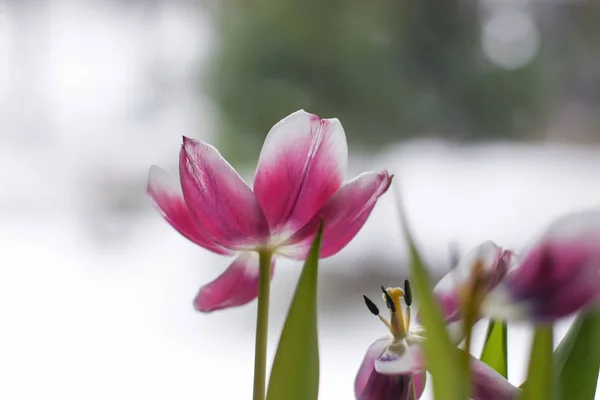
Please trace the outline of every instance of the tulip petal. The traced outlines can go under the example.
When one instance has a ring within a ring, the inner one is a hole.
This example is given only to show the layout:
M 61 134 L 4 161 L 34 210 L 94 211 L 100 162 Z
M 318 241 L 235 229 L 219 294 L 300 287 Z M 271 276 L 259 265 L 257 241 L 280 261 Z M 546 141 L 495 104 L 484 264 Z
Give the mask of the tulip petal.
M 355 392 L 357 399 L 363 391 L 372 373 L 374 373 L 374 361 L 381 356 L 387 347 L 392 341 L 391 337 L 384 337 L 377 340 L 369 347 L 359 368 L 355 381 Z
M 232 253 L 213 241 L 207 234 L 203 232 L 200 226 L 191 213 L 184 199 L 178 182 L 165 171 L 157 166 L 152 166 L 150 170 L 147 191 L 153 202 L 163 216 L 178 232 L 191 241 L 215 253 L 227 255 Z
M 413 379 L 413 383 L 415 387 L 415 394 L 417 399 L 419 399 L 423 393 L 426 385 L 426 376 L 427 376 L 426 372 L 421 372 L 423 373 L 418 373 L 413 375 L 412 377 Z
M 506 380 L 503 376 L 483 362 L 476 358 L 471 356 L 471 366 L 472 378 L 474 387 L 473 400 L 512 400 L 517 398 L 520 391 Z
M 374 207 L 379 197 L 387 191 L 393 178 L 385 170 L 378 173 L 372 172 L 362 174 L 345 184 L 330 198 L 312 220 L 288 240 L 284 246 L 279 249 L 280 253 L 293 258 L 304 259 L 309 249 L 320 220 L 323 219 L 324 229 L 321 253 L 322 258 L 336 254 L 350 242 L 363 226 Z
M 469 251 L 460 260 L 457 266 L 442 278 L 434 288 L 434 293 L 440 302 L 447 323 L 453 323 L 461 320 L 460 310 L 460 294 L 466 284 L 468 284 L 473 277 L 473 272 L 475 267 L 479 262 L 482 271 L 485 275 L 488 286 L 488 290 L 491 290 L 499 284 L 509 270 L 514 269 L 516 265 L 516 259 L 511 251 L 504 251 L 491 241 L 487 241 Z
M 317 116 L 300 110 L 283 119 L 272 128 L 265 140 L 258 163 L 254 183 L 254 189 L 257 198 L 264 211 L 272 232 L 284 239 L 306 224 L 332 195 L 336 192 L 343 182 L 347 165 L 347 145 L 344 131 L 338 119 L 321 119 Z
M 190 210 L 210 237 L 223 246 L 235 250 L 248 249 L 266 242 L 270 236 L 267 222 L 258 202 L 252 191 L 232 167 L 220 154 L 215 148 L 203 142 L 194 140 L 184 137 L 180 157 L 180 174 L 184 197 Z
M 256 252 L 244 252 L 236 258 L 232 264 L 218 277 L 213 281 L 205 285 L 201 288 L 194 301 L 194 306 L 198 311 L 205 312 L 210 312 L 226 308 L 240 306 L 248 303 L 258 296 L 259 263 L 259 258 Z M 273 258 L 271 266 L 271 278 L 274 271 L 275 262 Z
M 401 355 L 394 351 L 387 348 L 380 357 L 375 360 L 374 364 L 376 372 L 386 375 L 392 375 L 411 374 L 425 370 L 425 364 L 424 355 L 422 349 L 419 345 L 416 344 L 412 345 L 406 345 Z
M 561 219 L 551 226 L 536 245 L 529 251 L 518 268 L 509 274 L 500 286 L 490 294 L 484 306 L 486 314 L 499 318 L 513 320 L 532 320 L 536 322 L 551 322 L 596 304 L 600 299 L 600 224 L 600 211 L 593 211 L 569 216 Z
M 411 399 L 410 375 L 384 375 L 376 372 L 374 364 L 376 359 L 380 357 L 392 340 L 389 336 L 377 340 L 369 347 L 362 362 L 355 380 L 355 399 L 364 400 Z M 417 397 L 421 396 L 425 386 L 425 372 L 413 375 Z

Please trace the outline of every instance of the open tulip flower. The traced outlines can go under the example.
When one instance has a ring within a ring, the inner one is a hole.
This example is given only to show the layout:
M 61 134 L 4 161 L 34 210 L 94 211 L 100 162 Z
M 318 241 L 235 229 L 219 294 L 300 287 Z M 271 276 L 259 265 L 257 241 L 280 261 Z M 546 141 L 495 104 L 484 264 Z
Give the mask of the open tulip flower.
M 260 154 L 252 190 L 242 179 L 229 163 L 209 144 L 184 137 L 179 158 L 180 185 L 163 170 L 155 166 L 151 168 L 147 192 L 166 220 L 186 238 L 213 253 L 238 256 L 222 275 L 201 288 L 194 302 L 196 309 L 205 312 L 246 304 L 258 296 L 259 260 L 257 252 L 282 255 L 296 259 L 305 259 L 320 221 L 325 223 L 320 257 L 331 256 L 345 247 L 363 226 L 380 196 L 389 188 L 392 178 L 386 171 L 364 173 L 343 185 L 347 164 L 347 145 L 344 131 L 338 119 L 323 119 L 300 110 L 283 119 L 273 127 L 267 136 Z M 274 258 L 271 264 L 271 275 L 274 269 Z
M 368 309 L 382 321 L 389 331 L 390 335 L 376 340 L 368 349 L 355 380 L 355 395 L 358 400 L 385 400 L 389 399 L 408 400 L 414 395 L 418 399 L 424 390 L 426 374 L 424 369 L 423 360 L 420 354 L 408 355 L 411 351 L 419 349 L 418 345 L 423 339 L 423 330 L 415 323 L 411 324 L 410 306 L 412 300 L 408 281 L 405 281 L 405 289 L 395 288 L 382 289 L 382 296 L 390 312 L 389 320 L 380 314 L 378 307 L 368 297 L 363 296 Z M 388 373 L 395 361 L 411 363 Z M 403 310 L 402 303 L 404 297 L 406 310 Z M 395 370 L 401 370 L 400 374 Z
M 377 340 L 368 348 L 355 380 L 355 396 L 357 400 L 408 400 L 420 398 L 424 389 L 426 377 L 426 366 L 421 344 L 426 339 L 424 331 L 417 321 L 411 321 L 410 307 L 412 302 L 412 297 L 409 282 L 405 281 L 404 288 L 382 288 L 383 297 L 390 312 L 389 320 L 379 314 L 377 306 L 365 296 L 365 301 L 369 310 L 381 320 L 388 329 L 391 334 Z M 490 367 L 473 357 L 470 362 L 473 379 L 473 400 L 493 399 L 506 400 L 517 398 L 518 390 Z M 403 310 L 402 299 L 407 307 Z

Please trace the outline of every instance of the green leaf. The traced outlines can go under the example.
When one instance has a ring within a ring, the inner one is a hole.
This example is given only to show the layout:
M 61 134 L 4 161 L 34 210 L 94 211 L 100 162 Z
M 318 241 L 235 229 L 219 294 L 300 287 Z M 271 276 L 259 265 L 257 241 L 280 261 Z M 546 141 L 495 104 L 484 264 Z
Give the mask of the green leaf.
M 553 329 L 551 324 L 547 326 L 538 326 L 535 330 L 529 365 L 528 374 L 526 385 L 522 386 L 523 390 L 520 400 L 550 400 L 554 398 L 555 391 L 554 382 L 552 353 L 553 347 Z
M 507 351 L 507 328 L 506 324 L 500 321 L 496 321 L 490 320 L 489 323 L 486 338 L 480 359 L 505 378 L 508 377 Z
M 555 352 L 554 359 L 560 394 L 560 399 L 579 400 L 594 400 L 600 365 L 600 310 L 594 310 L 586 314 L 582 314 L 578 316 L 561 342 Z
M 304 265 L 283 329 L 273 364 L 267 394 L 267 400 L 316 400 L 318 396 L 319 378 L 319 364 L 317 322 L 317 297 L 318 265 L 322 232 L 322 224 L 312 245 L 308 258 Z
M 427 370 L 431 373 L 432 377 L 434 396 L 435 400 L 464 400 L 468 391 L 467 386 L 467 381 L 464 368 L 457 368 L 461 361 L 456 348 L 452 344 L 446 329 L 446 325 L 441 311 L 432 291 L 431 280 L 412 238 L 400 201 L 398 205 L 402 226 L 409 250 L 411 283 L 418 299 L 422 323 L 425 329 L 426 339 L 423 343 L 427 366 Z

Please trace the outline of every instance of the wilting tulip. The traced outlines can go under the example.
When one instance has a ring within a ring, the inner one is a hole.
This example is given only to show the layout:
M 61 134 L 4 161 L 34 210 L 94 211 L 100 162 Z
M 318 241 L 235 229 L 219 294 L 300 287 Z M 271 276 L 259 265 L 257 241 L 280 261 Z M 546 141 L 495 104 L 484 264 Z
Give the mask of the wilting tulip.
M 343 185 L 347 162 L 347 145 L 344 131 L 338 119 L 323 119 L 300 110 L 290 115 L 275 125 L 267 136 L 260 155 L 254 179 L 254 189 L 250 188 L 215 148 L 203 142 L 184 137 L 179 159 L 180 185 L 163 170 L 155 166 L 151 167 L 148 193 L 167 221 L 186 238 L 210 251 L 224 255 L 237 255 L 236 259 L 222 275 L 201 288 L 194 302 L 196 309 L 206 312 L 245 304 L 257 297 L 259 268 L 257 252 L 262 251 L 298 259 L 306 257 L 320 220 L 324 220 L 324 228 L 321 257 L 331 256 L 347 245 L 362 227 L 379 198 L 389 188 L 392 178 L 386 171 L 364 173 Z M 273 273 L 274 260 L 270 266 Z
M 360 400 L 410 400 L 413 395 L 417 398 L 421 397 L 425 384 L 426 375 L 423 365 L 423 360 L 420 354 L 411 354 L 415 350 L 420 349 L 418 345 L 423 339 L 423 330 L 415 323 L 411 323 L 410 306 L 412 300 L 408 281 L 405 282 L 405 290 L 398 288 L 382 289 L 383 293 L 382 297 L 390 311 L 390 320 L 380 314 L 378 308 L 368 297 L 364 296 L 365 302 L 369 310 L 381 320 L 388 329 L 390 334 L 377 340 L 368 348 L 355 380 L 355 397 Z M 401 366 L 399 374 L 393 369 L 397 362 L 411 364 Z M 406 310 L 402 307 L 402 298 L 405 302 Z
M 355 397 L 360 400 L 392 400 L 399 399 L 403 400 L 418 399 L 422 394 L 425 384 L 426 371 L 427 367 L 421 345 L 423 341 L 427 339 L 423 330 L 415 320 L 411 322 L 410 313 L 410 306 L 412 302 L 409 281 L 405 281 L 405 289 L 397 288 L 383 289 L 383 296 L 390 311 L 390 317 L 389 321 L 379 314 L 379 310 L 372 301 L 365 297 L 365 301 L 370 311 L 380 319 L 389 329 L 391 336 L 380 338 L 370 346 L 360 367 L 355 382 Z M 473 385 L 471 397 L 475 400 L 493 399 L 508 400 L 515 399 L 519 391 L 499 374 L 480 360 L 471 357 L 470 361 Z M 404 311 L 402 305 L 402 298 L 406 306 Z

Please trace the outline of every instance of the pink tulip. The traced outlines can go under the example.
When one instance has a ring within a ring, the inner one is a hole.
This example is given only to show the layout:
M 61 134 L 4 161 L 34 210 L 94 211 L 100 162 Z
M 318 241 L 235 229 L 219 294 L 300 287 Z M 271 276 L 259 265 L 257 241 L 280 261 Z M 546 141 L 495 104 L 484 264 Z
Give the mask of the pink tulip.
M 496 319 L 502 319 L 510 321 L 529 321 L 539 323 L 550 323 L 556 320 L 597 305 L 600 299 L 600 210 L 592 210 L 563 217 L 550 226 L 542 236 L 523 257 L 522 261 L 516 265 L 487 297 L 483 310 L 486 315 Z
M 491 242 L 486 242 L 476 247 L 463 257 L 457 266 L 436 285 L 434 291 L 440 301 L 452 331 L 459 337 L 458 327 L 461 323 L 459 296 L 473 276 L 474 267 L 478 262 L 488 283 L 482 307 L 481 316 L 512 322 L 552 323 L 556 320 L 596 305 L 600 299 L 600 211 L 595 210 L 565 216 L 550 226 L 524 255 L 521 262 L 513 252 L 503 250 Z
M 357 400 L 408 400 L 412 399 L 413 384 L 415 398 L 420 398 L 424 388 L 427 367 L 421 345 L 426 338 L 425 332 L 417 321 L 411 321 L 410 306 L 412 301 L 411 296 L 405 294 L 411 290 L 405 290 L 409 284 L 405 284 L 405 289 L 397 288 L 390 288 L 384 289 L 384 297 L 390 312 L 389 320 L 379 314 L 378 308 L 367 297 L 365 300 L 370 311 L 377 316 L 387 327 L 391 335 L 379 339 L 372 344 L 367 351 L 357 374 L 355 382 L 355 396 Z M 473 388 L 472 399 L 477 400 L 491 399 L 506 400 L 515 399 L 519 391 L 498 373 L 481 361 L 471 357 L 471 370 L 473 381 Z M 457 345 L 462 339 L 454 338 Z
M 600 300 L 600 211 L 594 210 L 563 217 L 553 224 L 524 256 L 520 263 L 512 251 L 504 250 L 490 241 L 485 242 L 468 252 L 449 273 L 438 282 L 433 291 L 440 304 L 452 342 L 457 345 L 465 338 L 461 307 L 464 297 L 476 276 L 482 283 L 482 307 L 477 318 L 486 317 L 499 320 L 550 323 L 558 319 L 597 305 Z M 401 300 L 405 293 L 399 288 L 388 288 L 387 291 L 393 301 L 395 311 L 390 309 L 390 321 L 383 319 L 393 335 L 378 340 L 369 348 L 357 376 L 355 387 L 356 397 L 360 399 L 379 400 L 410 397 L 400 397 L 399 387 L 405 387 L 411 376 L 415 378 L 416 388 L 420 387 L 421 377 L 426 367 L 420 343 L 424 339 L 417 320 L 410 323 L 410 314 L 407 310 L 403 316 Z M 471 358 L 473 382 L 473 399 L 515 399 L 520 392 L 499 374 L 479 360 Z M 376 307 L 368 306 L 374 314 L 379 315 Z
M 461 310 L 461 297 L 474 278 L 474 267 L 478 264 L 480 277 L 485 283 L 484 289 L 487 295 L 495 290 L 509 272 L 517 267 L 516 255 L 511 251 L 505 250 L 490 241 L 486 241 L 466 253 L 452 270 L 441 279 L 434 288 L 434 293 L 440 303 L 451 339 L 458 344 L 465 336 Z M 479 314 L 478 319 L 483 316 Z
M 328 257 L 338 252 L 347 245 L 363 226 L 380 196 L 387 191 L 392 179 L 386 171 L 364 173 L 343 185 L 347 164 L 347 145 L 344 131 L 338 119 L 323 119 L 300 110 L 283 119 L 273 127 L 267 136 L 260 155 L 254 179 L 254 189 L 250 188 L 214 147 L 203 142 L 184 137 L 179 159 L 180 185 L 162 169 L 153 166 L 150 171 L 148 193 L 166 220 L 183 236 L 207 250 L 224 255 L 238 255 L 222 275 L 201 288 L 194 302 L 196 309 L 205 312 L 246 304 L 257 296 L 259 267 L 256 251 L 265 250 L 296 259 L 305 259 L 321 219 L 325 223 L 320 257 Z M 270 273 L 275 270 L 273 260 Z

